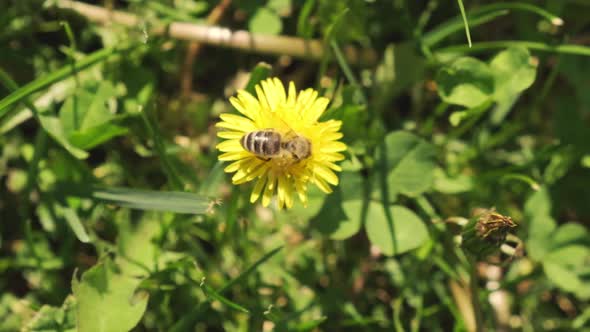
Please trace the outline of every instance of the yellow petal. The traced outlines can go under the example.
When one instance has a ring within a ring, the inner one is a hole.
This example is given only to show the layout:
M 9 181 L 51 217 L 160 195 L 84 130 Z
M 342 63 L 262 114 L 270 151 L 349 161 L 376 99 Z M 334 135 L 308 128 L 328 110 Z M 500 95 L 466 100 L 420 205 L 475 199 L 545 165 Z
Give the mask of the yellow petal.
M 289 84 L 289 88 L 288 86 L 289 92 L 288 90 L 287 104 L 290 106 L 294 106 L 296 102 L 297 94 L 295 85 L 293 81 L 290 81 Z
M 328 104 L 329 104 L 329 99 L 322 97 L 319 98 L 315 100 L 315 101 L 310 107 L 307 113 L 306 117 L 311 121 L 317 121 L 318 118 L 323 114 L 326 109 Z
M 238 98 L 244 108 L 250 113 L 254 115 L 258 114 L 260 112 L 261 106 L 259 102 L 253 95 L 248 92 L 244 90 L 240 90 L 237 92 Z
M 266 207 L 267 206 L 268 206 L 271 200 L 274 190 L 276 178 L 273 174 L 274 173 L 269 173 L 268 176 L 268 180 L 266 184 L 262 199 L 262 205 Z
M 297 99 L 297 105 L 302 108 L 302 113 L 305 114 L 310 105 L 309 104 L 313 102 L 315 98 L 315 95 L 317 95 L 317 91 L 314 95 L 314 90 L 312 89 L 306 89 L 300 93 Z
M 236 172 L 232 178 L 232 183 L 237 184 L 248 182 L 252 180 L 257 176 L 256 174 L 252 175 L 255 171 L 259 170 L 263 163 L 260 159 L 256 158 L 251 158 L 244 161 L 241 166 L 239 170 Z
M 221 161 L 230 161 L 242 159 L 247 158 L 253 158 L 253 156 L 251 153 L 244 151 L 241 151 L 237 152 L 229 152 L 221 154 L 218 158 Z
M 246 182 L 245 179 L 247 175 L 246 171 L 243 169 L 239 169 L 232 177 L 232 183 L 235 184 L 240 184 Z
M 233 107 L 240 112 L 240 113 L 253 120 L 256 120 L 257 109 L 250 109 L 244 105 L 240 98 L 232 97 L 229 100 Z
M 253 125 L 252 121 L 249 119 L 239 115 L 232 114 L 226 113 L 220 114 L 220 118 L 224 121 L 229 123 L 234 124 L 240 125 L 249 124 Z
M 279 100 L 279 103 L 285 103 L 286 101 L 286 94 L 284 86 L 281 80 L 275 77 L 273 80 L 274 85 L 275 87 L 275 91 Z
M 243 148 L 238 140 L 226 140 L 216 145 L 217 149 L 223 152 L 237 152 L 244 151 L 244 148 Z
M 343 134 L 339 132 L 334 132 L 330 133 L 327 133 L 322 135 L 322 139 L 325 141 L 334 141 L 338 140 L 343 137 Z
M 239 124 L 230 123 L 223 121 L 216 123 L 216 127 L 224 128 L 236 131 L 245 133 L 247 132 L 256 131 L 257 129 L 252 122 Z
M 337 142 L 329 142 L 325 144 L 321 147 L 321 152 L 323 153 L 336 152 L 345 151 L 347 148 L 346 144 L 339 142 L 335 141 Z
M 217 134 L 218 137 L 226 139 L 242 139 L 240 138 L 244 136 L 244 132 L 229 131 L 219 131 Z
M 260 85 L 256 85 L 255 88 L 259 103 L 262 109 L 271 109 L 265 94 L 261 86 Z
M 273 79 L 269 79 L 265 80 L 260 83 L 261 86 L 267 101 L 270 107 L 270 109 L 275 110 L 280 104 L 284 103 L 285 99 L 285 94 L 284 87 L 281 82 L 278 78 Z
M 321 162 L 321 164 L 335 171 L 340 172 L 342 171 L 342 168 L 338 165 L 335 164 L 331 162 Z
M 288 209 L 292 208 L 293 204 L 293 189 L 292 180 L 290 179 L 286 179 L 284 184 L 284 188 L 285 194 L 284 193 L 285 204 Z
M 315 179 L 314 177 L 314 182 L 318 187 L 321 190 L 326 193 L 331 193 L 332 191 L 332 190 L 328 184 L 323 180 L 320 178 L 316 177 Z
M 307 189 L 305 185 L 302 181 L 295 180 L 295 188 L 297 192 L 298 196 L 300 200 L 303 204 L 305 207 L 307 204 L 307 192 L 306 194 Z
M 232 173 L 236 171 L 241 167 L 244 162 L 243 159 L 241 160 L 239 160 L 232 163 L 226 167 L 225 166 L 224 171 L 228 173 Z
M 283 174 L 282 176 L 278 176 L 277 187 L 277 194 L 278 198 L 279 208 L 282 209 L 286 200 L 286 196 L 287 186 L 286 182 L 288 181 L 286 177 Z
M 329 183 L 333 185 L 338 185 L 339 181 L 337 176 L 335 175 L 333 171 L 326 167 L 319 164 L 316 164 L 314 168 L 314 172 L 320 177 Z
M 323 157 L 322 160 L 327 161 L 333 162 L 336 161 L 340 161 L 345 159 L 345 156 L 339 153 L 323 153 L 322 156 Z
M 254 187 L 250 197 L 250 202 L 253 203 L 257 201 L 260 196 L 261 192 L 264 187 L 267 178 L 265 177 L 260 177 L 257 181 Z
M 322 133 L 333 132 L 339 131 L 342 125 L 342 122 L 338 120 L 329 120 L 325 122 L 320 123 L 322 127 L 321 130 Z
M 255 178 L 264 176 L 264 172 L 265 174 L 267 172 L 269 168 L 267 164 L 263 162 L 263 163 L 256 166 L 256 168 L 252 168 L 246 180 L 246 181 L 250 181 L 254 179 Z

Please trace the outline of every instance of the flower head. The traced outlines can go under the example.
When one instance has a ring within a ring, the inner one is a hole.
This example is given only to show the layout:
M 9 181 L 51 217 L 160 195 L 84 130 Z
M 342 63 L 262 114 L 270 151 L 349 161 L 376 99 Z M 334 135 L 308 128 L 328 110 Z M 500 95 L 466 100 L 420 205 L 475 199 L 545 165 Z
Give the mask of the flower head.
M 257 98 L 243 90 L 238 91 L 237 96 L 230 98 L 230 102 L 241 114 L 221 114 L 221 121 L 216 126 L 224 129 L 218 132 L 218 136 L 225 140 L 217 145 L 217 149 L 221 151 L 220 160 L 233 162 L 225 168 L 226 172 L 235 173 L 232 178 L 234 185 L 256 180 L 250 199 L 253 204 L 262 196 L 262 204 L 267 207 L 276 192 L 279 207 L 292 208 L 295 192 L 305 206 L 307 202 L 307 183 L 312 183 L 326 193 L 332 192 L 330 185 L 337 185 L 339 181 L 334 171 L 342 171 L 335 162 L 345 159 L 341 152 L 346 150 L 346 145 L 338 141 L 343 135 L 339 132 L 342 121 L 332 120 L 318 122 L 319 118 L 325 110 L 329 102 L 328 98 L 318 97 L 318 91 L 307 89 L 297 93 L 293 82 L 289 83 L 288 93 L 279 79 L 274 78 L 263 81 L 255 87 Z M 280 137 L 280 144 L 276 142 Z

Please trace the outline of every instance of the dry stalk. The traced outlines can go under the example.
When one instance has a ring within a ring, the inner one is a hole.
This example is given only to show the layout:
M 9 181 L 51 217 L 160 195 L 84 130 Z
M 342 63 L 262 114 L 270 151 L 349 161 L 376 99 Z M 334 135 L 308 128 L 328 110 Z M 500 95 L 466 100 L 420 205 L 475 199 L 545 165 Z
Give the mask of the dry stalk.
M 306 39 L 295 37 L 254 34 L 241 30 L 234 31 L 223 27 L 181 22 L 175 22 L 168 24 L 157 24 L 148 34 L 166 35 L 171 38 L 196 42 L 204 44 L 237 49 L 262 54 L 285 55 L 318 61 L 324 57 L 326 48 L 321 40 L 313 39 Z M 116 23 L 127 27 L 134 28 L 154 22 L 145 22 L 135 15 L 121 11 L 111 10 L 101 7 L 70 0 L 56 0 L 57 7 L 70 9 L 85 17 L 91 21 L 103 24 L 110 23 Z M 349 63 L 354 65 L 369 66 L 376 65 L 378 58 L 376 52 L 371 49 L 360 49 L 350 46 L 345 46 L 343 51 Z

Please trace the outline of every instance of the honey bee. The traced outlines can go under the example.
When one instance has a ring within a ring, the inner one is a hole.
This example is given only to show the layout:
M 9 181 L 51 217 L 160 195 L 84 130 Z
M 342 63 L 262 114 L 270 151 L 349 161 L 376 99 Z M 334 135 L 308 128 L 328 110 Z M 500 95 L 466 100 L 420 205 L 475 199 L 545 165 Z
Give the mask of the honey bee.
M 294 134 L 288 134 L 283 136 L 278 132 L 272 129 L 266 129 L 247 133 L 241 138 L 240 142 L 243 148 L 261 158 L 268 160 L 275 158 L 282 158 L 296 162 L 306 159 L 311 155 L 311 142 L 306 138 L 300 135 Z

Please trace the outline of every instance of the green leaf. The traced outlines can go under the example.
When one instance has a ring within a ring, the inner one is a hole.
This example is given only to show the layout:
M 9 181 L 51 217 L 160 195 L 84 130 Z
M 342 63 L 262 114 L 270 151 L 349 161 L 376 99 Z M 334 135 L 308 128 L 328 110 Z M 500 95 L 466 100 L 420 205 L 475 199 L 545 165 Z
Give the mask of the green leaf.
M 429 237 L 427 229 L 422 220 L 412 211 L 402 206 L 396 205 L 388 208 L 387 214 L 382 205 L 374 202 L 370 202 L 365 224 L 367 234 L 372 244 L 377 246 L 385 255 L 395 255 L 403 253 L 421 246 Z
M 94 266 L 83 274 L 79 282 L 75 277 L 72 281 L 72 289 L 77 301 L 77 326 L 79 332 L 126 332 L 132 329 L 140 320 L 147 306 L 148 296 L 146 292 L 134 293 L 141 280 L 123 275 L 117 273 L 113 263 L 107 260 Z
M 260 7 L 249 20 L 249 28 L 250 32 L 255 33 L 265 34 L 276 35 L 280 34 L 282 30 L 282 22 L 280 17 L 273 11 L 265 7 Z
M 71 133 L 69 139 L 72 144 L 80 148 L 85 150 L 90 149 L 107 141 L 117 136 L 125 135 L 128 131 L 128 128 L 106 123 L 102 125 L 93 127 L 85 130 L 84 132 L 78 132 L 78 131 Z
M 497 54 L 490 62 L 490 67 L 493 73 L 495 84 L 494 99 L 499 104 L 492 116 L 492 122 L 498 125 L 502 121 L 514 103 L 520 93 L 530 87 L 536 79 L 536 68 L 532 63 L 532 59 L 529 52 L 526 48 L 514 46 Z
M 533 63 L 529 51 L 523 47 L 513 46 L 497 54 L 490 62 L 490 68 L 493 73 L 496 87 L 495 94 L 497 99 L 502 99 L 503 97 L 512 95 L 525 90 L 531 86 L 535 79 L 536 75 L 536 67 Z
M 331 239 L 342 240 L 351 237 L 357 233 L 360 229 L 362 224 L 364 211 L 363 208 L 363 200 L 352 200 L 343 202 L 342 207 L 347 218 L 340 223 L 335 231 L 331 235 Z
M 25 114 L 25 117 L 16 116 L 12 119 L 8 119 L 5 123 L 8 127 L 3 127 L 7 130 L 27 120 L 32 114 L 39 121 L 42 128 L 57 142 L 61 145 L 69 152 L 77 158 L 82 159 L 86 158 L 89 155 L 84 151 L 79 149 L 72 145 L 68 140 L 61 124 L 55 117 L 42 114 L 33 103 L 30 102 L 26 95 L 22 99 L 27 108 L 23 109 L 29 113 L 23 112 L 19 114 Z M 0 81 L 10 90 L 14 92 L 19 90 L 18 86 L 7 73 L 0 69 Z
M 327 197 L 321 210 L 310 222 L 313 225 L 323 234 L 328 235 L 331 239 L 342 240 L 346 239 L 357 233 L 360 229 L 362 224 L 363 214 L 362 206 L 364 201 L 360 200 L 342 201 L 342 195 L 340 190 L 334 190 L 336 191 Z
M 317 329 L 326 319 L 327 321 L 327 317 L 324 316 L 318 319 L 313 319 L 299 324 L 293 328 L 293 331 L 302 332 L 309 331 L 313 331 Z
M 124 110 L 128 113 L 134 114 L 142 110 L 148 103 L 151 99 L 154 93 L 155 80 L 155 76 L 153 72 L 144 67 L 131 65 L 126 63 L 123 67 L 121 74 L 121 78 L 126 88 L 126 94 L 121 97 Z
M 547 188 L 542 188 L 531 195 L 528 199 L 525 205 L 525 216 L 528 222 L 528 228 L 529 232 L 526 242 L 528 253 L 535 260 L 540 261 L 547 254 L 552 235 L 556 227 L 556 223 L 551 214 L 551 200 Z
M 255 86 L 270 76 L 272 70 L 272 66 L 267 63 L 263 62 L 259 62 L 251 71 L 249 80 L 245 88 L 245 90 L 255 96 Z
M 331 109 L 322 116 L 321 121 L 324 121 L 329 119 L 333 119 L 342 121 L 341 131 L 343 135 L 342 141 L 348 144 L 350 144 L 356 141 L 361 141 L 367 137 L 367 127 L 360 124 L 366 124 L 368 119 L 368 114 L 365 106 L 346 103 L 339 107 Z
M 438 93 L 442 100 L 450 104 L 460 105 L 468 108 L 472 108 L 482 104 L 491 98 L 494 93 L 494 76 L 492 71 L 487 64 L 477 59 L 469 57 L 462 57 L 453 62 L 451 65 L 443 67 L 438 73 L 436 77 L 436 81 L 438 88 Z
M 575 272 L 562 265 L 558 263 L 552 262 L 547 262 L 543 264 L 543 268 L 545 273 L 550 280 L 559 287 L 567 291 L 576 292 L 582 285 L 582 283 Z
M 364 218 L 363 201 L 364 194 L 362 189 L 364 185 L 363 181 L 358 172 L 343 172 L 340 176 L 340 184 L 335 189 L 333 193 L 327 196 L 321 209 L 317 215 L 311 219 L 310 223 L 323 234 L 328 235 L 331 239 L 343 240 L 355 235 L 360 229 Z
M 552 233 L 550 246 L 552 249 L 556 249 L 574 244 L 590 246 L 590 239 L 588 236 L 588 230 L 583 226 L 579 224 L 571 223 L 561 225 L 553 234 Z
M 419 195 L 431 188 L 434 180 L 435 163 L 434 160 L 436 151 L 433 145 L 418 137 L 411 133 L 403 131 L 397 131 L 387 135 L 382 143 L 377 150 L 375 157 L 376 164 L 386 175 L 387 189 L 391 202 L 396 199 L 397 194 L 402 194 L 414 197 Z
M 267 8 L 271 9 L 278 13 L 289 13 L 291 9 L 292 3 L 291 5 L 291 0 L 269 0 L 267 3 Z
M 459 174 L 455 176 L 450 176 L 446 174 L 444 170 L 440 168 L 436 168 L 434 172 L 435 176 L 434 183 L 434 189 L 442 193 L 449 194 L 456 194 L 471 191 L 474 187 L 474 181 L 473 177 L 465 174 Z
M 22 329 L 23 332 L 72 332 L 77 331 L 76 326 L 76 318 L 75 314 L 76 304 L 74 297 L 68 296 L 61 307 L 55 307 L 44 305 L 40 308 L 26 325 Z
M 552 249 L 554 249 L 574 244 L 582 244 L 589 245 L 590 239 L 588 236 L 588 232 L 586 228 L 580 224 L 574 223 L 567 223 L 560 226 L 551 238 L 551 242 L 550 245 Z
M 115 116 L 113 110 L 108 107 L 109 104 L 113 105 L 115 101 L 116 91 L 114 85 L 106 81 L 100 83 L 97 87 L 87 87 L 79 89 L 64 102 L 60 111 L 60 119 L 63 129 L 71 143 L 79 148 L 85 149 L 89 149 L 106 141 L 116 136 L 125 134 L 128 129 L 108 123 L 113 120 Z
M 93 127 L 101 125 L 110 121 L 114 116 L 113 112 L 108 106 L 109 101 L 113 101 L 116 94 L 115 88 L 109 81 L 103 81 L 97 86 L 90 86 L 80 88 L 64 102 L 59 113 L 61 122 L 65 132 L 69 134 L 76 131 L 81 132 Z
M 322 27 L 324 40 L 337 40 L 342 43 L 351 42 L 351 41 L 364 42 L 368 41 L 369 10 L 368 5 L 365 1 L 358 1 L 318 1 L 317 16 L 320 21 L 320 26 Z
M 79 159 L 84 159 L 88 157 L 88 153 L 85 151 L 71 144 L 64 130 L 60 121 L 57 117 L 53 116 L 45 115 L 39 115 L 39 119 L 43 127 L 51 137 L 55 140 L 62 146 L 70 153 L 75 157 Z
M 554 113 L 552 121 L 550 120 L 553 124 L 555 134 L 562 144 L 569 144 L 573 145 L 578 149 L 586 153 L 590 152 L 590 146 L 588 143 L 590 140 L 590 135 L 583 111 L 584 109 L 579 106 L 579 101 L 573 98 L 564 96 L 556 96 L 556 102 L 559 107 Z
M 570 246 L 561 247 L 553 250 L 544 257 L 544 262 L 554 262 L 557 264 L 568 267 L 575 270 L 576 268 L 584 265 L 586 260 L 590 257 L 590 247 L 583 245 L 568 245 Z
M 146 212 L 136 226 L 129 218 L 124 218 L 119 223 L 119 235 L 117 240 L 118 252 L 116 263 L 126 275 L 147 277 L 150 271 L 156 271 L 157 258 L 162 258 L 161 252 L 158 248 L 154 240 L 164 226 L 162 226 L 162 221 Z

